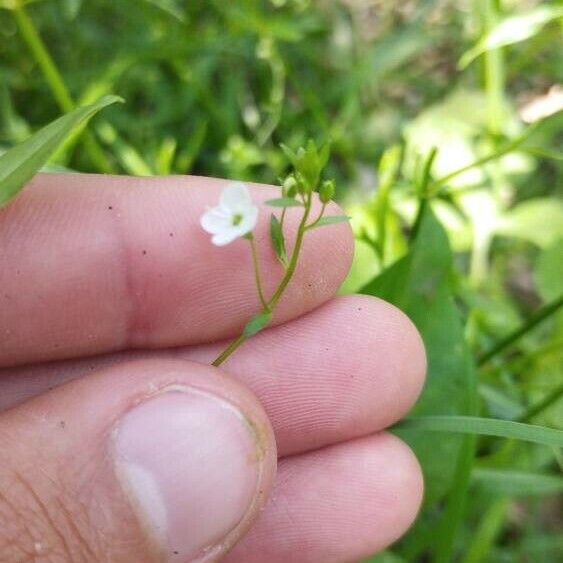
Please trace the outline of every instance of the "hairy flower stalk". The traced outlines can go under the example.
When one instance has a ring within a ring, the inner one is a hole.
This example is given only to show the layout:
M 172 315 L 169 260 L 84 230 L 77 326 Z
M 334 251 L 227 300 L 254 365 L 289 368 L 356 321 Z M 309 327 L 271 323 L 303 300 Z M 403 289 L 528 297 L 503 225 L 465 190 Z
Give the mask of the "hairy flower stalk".
M 255 280 L 262 309 L 251 318 L 240 335 L 229 344 L 211 364 L 218 367 L 250 337 L 265 328 L 270 321 L 274 310 L 289 284 L 297 268 L 305 234 L 309 229 L 349 220 L 347 217 L 337 216 L 323 217 L 326 207 L 334 193 L 334 182 L 326 181 L 319 185 L 320 176 L 328 158 L 328 148 L 324 147 L 319 151 L 314 143 L 310 141 L 305 148 L 301 148 L 296 153 L 282 146 L 295 170 L 282 183 L 280 198 L 267 201 L 267 205 L 283 209 L 279 220 L 274 213 L 270 218 L 270 234 L 272 246 L 285 271 L 276 289 L 269 298 L 265 297 L 261 277 L 261 273 L 255 239 L 252 232 L 258 220 L 258 210 L 253 204 L 249 193 L 245 185 L 239 182 L 227 186 L 221 196 L 218 206 L 210 209 L 202 216 L 201 226 L 212 235 L 212 242 L 216 245 L 221 246 L 229 243 L 240 237 L 247 239 L 250 243 Z M 302 207 L 302 214 L 291 253 L 287 257 L 284 230 L 284 221 L 288 207 Z M 317 190 L 322 206 L 319 214 L 313 221 L 309 222 L 313 200 L 313 193 Z

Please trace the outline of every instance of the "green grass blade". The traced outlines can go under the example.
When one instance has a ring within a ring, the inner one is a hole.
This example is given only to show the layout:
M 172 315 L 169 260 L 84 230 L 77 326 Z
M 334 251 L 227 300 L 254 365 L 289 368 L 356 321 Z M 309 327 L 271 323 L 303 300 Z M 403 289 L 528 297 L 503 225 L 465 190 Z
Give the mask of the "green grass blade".
M 109 105 L 122 100 L 116 96 L 105 96 L 92 105 L 79 108 L 57 119 L 38 131 L 22 143 L 10 149 L 0 157 L 0 205 L 4 204 L 19 192 L 23 187 L 46 162 L 55 151 L 71 134 L 75 132 L 100 110 Z
M 406 418 L 394 428 L 433 432 L 473 434 L 492 436 L 510 439 L 514 439 L 556 447 L 563 447 L 563 431 L 557 429 L 504 420 L 464 416 L 422 416 Z
M 535 472 L 528 472 L 509 469 L 481 468 L 473 470 L 472 478 L 473 482 L 488 493 L 495 495 L 522 496 L 554 495 L 563 492 L 563 477 L 559 475 L 552 475 Z

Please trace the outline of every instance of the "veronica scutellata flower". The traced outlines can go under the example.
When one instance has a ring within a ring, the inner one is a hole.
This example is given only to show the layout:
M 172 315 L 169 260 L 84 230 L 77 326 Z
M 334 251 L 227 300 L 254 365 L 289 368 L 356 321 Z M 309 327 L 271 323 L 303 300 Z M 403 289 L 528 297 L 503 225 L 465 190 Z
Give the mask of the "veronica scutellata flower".
M 245 184 L 240 182 L 235 182 L 226 186 L 220 197 L 219 205 L 209 209 L 202 215 L 200 223 L 203 229 L 212 235 L 212 243 L 218 246 L 223 246 L 251 232 L 256 225 L 258 217 L 258 207 L 253 204 L 250 194 Z

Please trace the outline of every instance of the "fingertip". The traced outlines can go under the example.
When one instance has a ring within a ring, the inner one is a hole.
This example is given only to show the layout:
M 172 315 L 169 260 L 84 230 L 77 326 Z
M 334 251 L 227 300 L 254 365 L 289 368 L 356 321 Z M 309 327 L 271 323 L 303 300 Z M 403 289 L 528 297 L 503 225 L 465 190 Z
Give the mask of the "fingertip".
M 390 532 L 387 541 L 388 545 L 399 538 L 411 527 L 417 516 L 422 503 L 424 487 L 422 470 L 417 458 L 409 446 L 395 435 L 388 433 L 383 433 L 373 438 L 381 452 L 385 454 L 387 461 L 382 467 L 378 476 L 381 495 L 381 502 L 388 507 L 389 528 Z
M 395 422 L 410 410 L 420 395 L 425 383 L 427 364 L 425 347 L 421 336 L 411 319 L 399 308 L 381 298 L 365 295 L 356 295 L 340 298 L 347 300 L 349 309 L 355 309 L 362 320 L 364 328 L 362 335 L 365 341 L 366 356 L 371 356 L 377 359 L 381 384 L 385 386 L 389 401 L 394 403 L 393 416 L 388 422 Z

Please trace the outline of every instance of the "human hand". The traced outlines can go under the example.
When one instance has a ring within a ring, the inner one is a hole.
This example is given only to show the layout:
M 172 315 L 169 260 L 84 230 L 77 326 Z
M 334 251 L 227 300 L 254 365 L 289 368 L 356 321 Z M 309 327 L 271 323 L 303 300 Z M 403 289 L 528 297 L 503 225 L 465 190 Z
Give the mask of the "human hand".
M 348 270 L 352 253 L 352 239 L 347 224 L 316 230 L 307 235 L 300 266 L 276 312 L 272 327 L 255 336 L 219 369 L 207 365 L 259 307 L 248 250 L 242 240 L 224 248 L 213 247 L 199 225 L 201 212 L 216 201 L 225 181 L 202 178 L 135 178 L 69 174 L 38 175 L 16 200 L 0 211 L 0 534 L 0 561 L 115 562 L 194 561 L 327 563 L 358 560 L 386 546 L 404 532 L 416 514 L 422 495 L 421 473 L 413 454 L 400 440 L 381 431 L 409 411 L 421 390 L 425 369 L 424 349 L 415 328 L 401 312 L 383 301 L 363 296 L 333 297 Z M 280 275 L 275 256 L 261 243 L 266 288 L 274 287 Z M 254 232 L 258 241 L 268 238 L 266 216 Z M 255 199 L 273 197 L 269 188 L 252 188 Z

